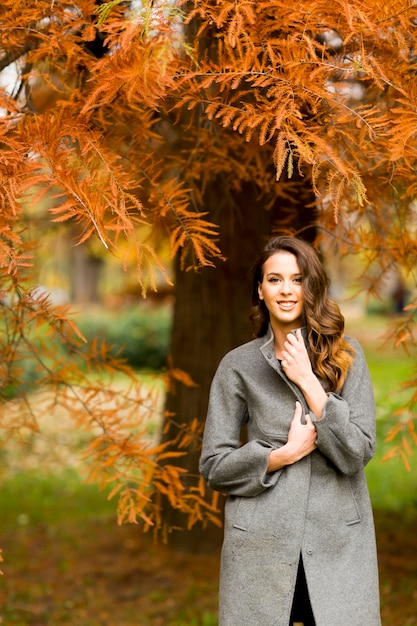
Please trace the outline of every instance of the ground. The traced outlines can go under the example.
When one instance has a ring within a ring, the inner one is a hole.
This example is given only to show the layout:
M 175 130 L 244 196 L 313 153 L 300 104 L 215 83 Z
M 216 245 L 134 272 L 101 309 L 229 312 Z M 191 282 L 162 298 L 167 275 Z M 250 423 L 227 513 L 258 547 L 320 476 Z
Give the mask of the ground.
M 133 626 L 181 624 L 202 624 L 203 621 L 191 621 L 191 617 L 199 614 L 202 620 L 205 612 L 215 612 L 218 561 L 217 556 L 196 557 L 174 554 L 163 544 L 155 544 L 150 534 L 144 534 L 134 525 L 116 526 L 115 521 L 100 521 L 76 527 L 64 524 L 59 527 L 38 526 L 37 528 L 21 527 L 1 538 L 5 558 L 3 566 L 4 575 L 0 581 L 0 623 L 36 626 L 55 626 L 67 624 L 77 626 Z
M 75 526 L 71 523 L 64 523 L 57 527 L 39 524 L 35 529 L 23 524 L 1 538 L 6 560 L 3 564 L 4 575 L 0 582 L 0 624 L 30 626 L 174 626 L 195 624 L 202 626 L 215 624 L 218 562 L 218 555 L 196 556 L 175 554 L 166 546 L 154 543 L 152 537 L 132 525 L 118 526 L 111 519 L 100 519 Z M 417 624 L 417 576 L 416 559 L 417 549 L 416 518 L 407 519 L 395 513 L 376 512 L 381 578 L 382 614 L 384 626 L 409 626 Z

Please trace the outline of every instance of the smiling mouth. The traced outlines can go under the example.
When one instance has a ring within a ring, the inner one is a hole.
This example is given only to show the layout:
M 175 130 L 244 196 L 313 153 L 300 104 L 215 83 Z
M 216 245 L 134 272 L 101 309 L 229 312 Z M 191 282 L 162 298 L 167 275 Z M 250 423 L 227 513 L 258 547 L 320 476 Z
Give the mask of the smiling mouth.
M 293 308 L 296 304 L 296 302 L 294 301 L 282 301 L 278 302 L 278 304 L 281 308 L 285 309 L 289 309 Z

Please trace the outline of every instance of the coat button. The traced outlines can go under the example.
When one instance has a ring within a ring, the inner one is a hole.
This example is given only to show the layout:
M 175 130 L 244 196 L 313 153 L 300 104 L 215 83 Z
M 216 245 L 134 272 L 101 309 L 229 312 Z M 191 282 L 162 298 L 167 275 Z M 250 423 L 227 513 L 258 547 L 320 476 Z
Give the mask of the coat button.
M 310 548 L 308 548 L 307 551 L 306 551 L 308 555 L 312 555 L 313 554 L 313 550 Z

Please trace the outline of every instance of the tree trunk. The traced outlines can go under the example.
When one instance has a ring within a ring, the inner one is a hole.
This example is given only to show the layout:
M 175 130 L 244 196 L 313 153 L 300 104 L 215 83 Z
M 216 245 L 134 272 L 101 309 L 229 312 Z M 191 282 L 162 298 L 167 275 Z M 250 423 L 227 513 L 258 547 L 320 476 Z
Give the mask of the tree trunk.
M 215 371 L 220 360 L 225 353 L 253 337 L 253 330 L 249 321 L 250 299 L 250 269 L 256 255 L 270 236 L 285 211 L 278 204 L 273 210 L 265 210 L 257 188 L 252 184 L 246 184 L 239 195 L 232 198 L 226 193 L 221 181 L 217 180 L 208 189 L 205 196 L 204 209 L 210 211 L 209 219 L 220 226 L 220 246 L 226 261 L 217 263 L 216 268 L 203 268 L 200 272 L 182 271 L 176 266 L 174 316 L 171 343 L 171 355 L 174 366 L 187 372 L 198 386 L 190 387 L 180 384 L 167 397 L 166 410 L 176 414 L 176 422 L 189 423 L 195 418 L 204 421 L 207 410 L 209 389 Z M 196 524 L 190 531 L 176 530 L 170 533 L 170 544 L 175 549 L 190 552 L 208 552 L 220 544 L 222 533 L 214 524 L 206 528 Z M 196 483 L 200 450 L 196 448 L 183 457 L 178 459 L 178 463 L 187 468 L 191 485 Z M 172 508 L 166 503 L 163 514 L 167 526 L 186 529 L 186 520 L 183 514 Z M 294 198 L 292 225 L 300 227 L 299 218 L 307 223 L 312 224 L 312 211 L 305 208 L 307 203 L 302 202 L 302 207 L 297 207 L 298 198 Z M 175 430 L 171 429 L 165 437 L 166 441 L 175 436 Z
M 88 245 L 82 244 L 70 247 L 70 271 L 69 271 L 71 282 L 71 302 L 74 304 L 95 304 L 100 302 L 99 285 L 100 276 L 103 266 L 103 260 L 90 253 L 88 249 Z
M 200 272 L 182 271 L 177 263 L 175 270 L 175 302 L 170 351 L 174 367 L 180 368 L 189 374 L 197 386 L 189 387 L 179 384 L 167 396 L 166 409 L 169 414 L 175 414 L 177 422 L 188 424 L 195 418 L 204 423 L 207 410 L 210 384 L 219 362 L 224 354 L 253 337 L 253 331 L 249 320 L 250 300 L 250 270 L 255 257 L 274 231 L 300 230 L 304 237 L 310 240 L 314 238 L 314 230 L 311 226 L 314 220 L 312 205 L 314 196 L 308 175 L 301 179 L 295 167 L 292 181 L 300 191 L 284 201 L 278 199 L 272 209 L 265 210 L 266 200 L 254 182 L 244 183 L 240 192 L 232 194 L 227 184 L 220 175 L 207 185 L 203 202 L 203 210 L 208 212 L 207 219 L 219 226 L 221 251 L 226 260 L 216 263 L 216 268 L 203 268 Z M 187 532 L 187 518 L 166 501 L 162 510 L 163 521 L 169 528 L 184 529 L 171 531 L 170 542 L 172 548 L 188 552 L 207 552 L 220 545 L 222 533 L 214 524 L 207 528 L 197 524 Z M 191 487 L 197 481 L 200 450 L 197 446 L 176 462 L 187 469 Z M 218 54 L 214 33 L 206 31 L 205 35 L 199 34 L 199 54 L 211 56 Z M 192 42 L 196 36 L 200 25 L 197 17 L 187 25 L 187 37 Z M 271 177 L 275 177 L 270 151 L 257 147 L 264 152 L 259 156 L 271 164 Z M 164 434 L 164 441 L 170 441 L 177 435 L 174 427 Z

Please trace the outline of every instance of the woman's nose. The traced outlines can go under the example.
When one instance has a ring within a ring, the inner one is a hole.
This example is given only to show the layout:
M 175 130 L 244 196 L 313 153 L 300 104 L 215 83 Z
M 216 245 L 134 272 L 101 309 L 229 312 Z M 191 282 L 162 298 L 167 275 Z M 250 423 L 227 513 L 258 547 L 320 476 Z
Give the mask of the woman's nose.
M 286 294 L 291 293 L 292 291 L 292 281 L 288 280 L 282 280 L 280 284 L 280 289 L 281 293 Z

